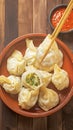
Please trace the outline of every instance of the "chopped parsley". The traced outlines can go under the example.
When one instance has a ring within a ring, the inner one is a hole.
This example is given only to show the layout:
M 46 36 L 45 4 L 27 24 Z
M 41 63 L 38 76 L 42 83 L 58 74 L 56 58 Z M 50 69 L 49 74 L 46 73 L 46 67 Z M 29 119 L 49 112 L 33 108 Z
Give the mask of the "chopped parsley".
M 28 74 L 26 78 L 26 81 L 29 85 L 36 86 L 40 85 L 40 80 L 38 76 L 34 73 L 30 73 L 32 74 Z

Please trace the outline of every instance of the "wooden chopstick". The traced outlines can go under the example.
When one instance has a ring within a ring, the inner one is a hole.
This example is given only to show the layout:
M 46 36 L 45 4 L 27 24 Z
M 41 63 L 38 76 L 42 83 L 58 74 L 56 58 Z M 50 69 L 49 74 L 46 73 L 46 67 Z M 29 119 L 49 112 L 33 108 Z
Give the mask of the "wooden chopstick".
M 61 30 L 62 27 L 65 21 L 69 15 L 73 7 L 73 0 L 71 0 L 68 5 L 65 11 L 64 12 L 64 13 L 59 22 L 52 34 L 51 37 L 52 40 L 51 41 L 49 45 L 49 47 L 47 47 L 47 49 L 45 53 L 44 53 L 42 58 L 41 59 L 40 63 L 43 61 L 46 56 L 54 41 L 58 35 Z

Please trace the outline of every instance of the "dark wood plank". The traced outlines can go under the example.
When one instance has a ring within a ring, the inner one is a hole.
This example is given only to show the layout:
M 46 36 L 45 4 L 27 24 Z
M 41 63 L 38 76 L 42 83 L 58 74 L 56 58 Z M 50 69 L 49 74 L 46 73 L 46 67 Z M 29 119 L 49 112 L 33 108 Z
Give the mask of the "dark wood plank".
M 5 0 L 0 0 L 0 52 L 1 52 L 4 46 L 4 23 L 5 19 L 4 21 L 5 17 Z M 2 122 L 3 112 L 3 104 L 1 100 L 0 101 L 0 130 L 2 130 L 3 126 L 3 120 Z
M 47 125 L 48 129 L 49 130 L 62 130 L 62 111 L 61 110 L 48 117 Z
M 18 129 L 16 130 L 33 130 L 33 122 L 32 118 L 25 117 L 21 116 L 18 116 Z
M 17 115 L 7 107 L 3 104 L 2 105 L 2 112 L 3 110 L 2 115 L 2 125 L 1 123 L 2 127 L 2 130 L 17 130 Z
M 43 117 L 45 118 L 37 118 L 33 119 L 33 130 L 47 130 L 47 117 Z
M 5 33 L 4 32 L 4 28 L 5 16 L 5 0 L 0 0 L 0 52 L 1 52 L 4 46 L 4 37 Z
M 2 118 L 3 115 L 2 114 L 3 110 L 2 112 L 2 101 L 0 99 L 0 130 L 2 130 L 3 125 Z
M 69 102 L 63 109 L 63 130 L 70 130 L 68 129 L 73 130 L 73 96 L 72 98 Z
M 18 36 L 18 23 L 17 25 L 18 21 L 18 0 L 12 0 L 14 1 L 10 0 L 5 0 L 5 45 L 6 45 L 11 41 Z
M 63 126 L 63 130 L 73 130 L 73 113 L 68 115 L 68 114 L 63 113 L 64 115 Z
M 63 108 L 63 111 L 64 113 L 69 115 L 69 114 L 73 113 L 73 97 L 72 97 L 68 104 Z
M 4 38 L 4 47 L 6 45 L 12 40 L 18 36 L 17 22 L 18 18 L 17 20 L 18 13 L 17 15 L 18 11 L 17 7 L 18 1 L 16 0 L 15 1 L 9 0 L 5 0 L 5 24 L 4 33 L 5 31 Z M 17 130 L 17 114 L 12 111 L 2 103 L 1 105 L 2 109 L 1 113 L 2 111 L 2 116 L 1 123 L 2 121 L 1 128 L 3 130 L 10 130 L 8 129 L 13 130 Z
M 18 0 L 18 35 L 20 36 L 28 33 L 32 33 L 32 32 L 33 24 L 32 26 L 33 20 L 33 6 L 32 8 L 33 4 L 33 0 L 30 1 L 26 0 Z

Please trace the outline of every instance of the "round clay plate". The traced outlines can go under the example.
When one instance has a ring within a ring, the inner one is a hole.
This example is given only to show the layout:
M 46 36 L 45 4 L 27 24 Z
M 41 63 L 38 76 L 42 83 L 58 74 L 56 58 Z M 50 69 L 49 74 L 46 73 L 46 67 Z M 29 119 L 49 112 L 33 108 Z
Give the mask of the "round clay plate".
M 24 110 L 21 109 L 18 105 L 17 94 L 16 96 L 12 95 L 11 95 L 7 93 L 0 87 L 0 96 L 2 100 L 10 109 L 19 114 L 24 116 L 31 117 L 42 117 L 50 115 L 54 113 L 60 109 L 67 104 L 70 99 L 71 99 L 73 91 L 73 69 L 72 58 L 72 54 L 69 49 L 63 42 L 58 39 L 56 39 L 57 42 L 60 49 L 62 50 L 64 57 L 63 69 L 67 71 L 69 75 L 70 83 L 68 88 L 62 91 L 59 91 L 54 88 L 53 85 L 50 85 L 50 88 L 54 89 L 59 95 L 60 99 L 60 101 L 59 105 L 52 109 L 46 112 L 39 108 L 40 107 L 36 104 L 32 109 L 28 111 Z M 12 54 L 12 52 L 16 49 L 20 51 L 24 54 L 26 49 L 26 46 L 25 39 L 28 38 L 33 40 L 35 46 L 38 46 L 43 41 L 46 36 L 46 34 L 28 34 L 17 38 L 10 43 L 5 47 L 0 56 L 0 75 L 3 75 L 8 76 L 9 74 L 7 70 L 7 67 L 6 66 L 8 57 Z

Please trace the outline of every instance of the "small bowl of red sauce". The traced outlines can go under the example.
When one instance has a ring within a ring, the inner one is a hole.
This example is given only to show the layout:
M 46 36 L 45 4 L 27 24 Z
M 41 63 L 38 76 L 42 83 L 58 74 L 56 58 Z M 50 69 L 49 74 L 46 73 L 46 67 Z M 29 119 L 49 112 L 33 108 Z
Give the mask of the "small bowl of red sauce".
M 52 29 L 56 29 L 55 28 L 59 22 L 67 6 L 68 5 L 62 4 L 60 5 L 58 5 L 50 11 L 49 18 L 49 22 Z M 72 10 L 65 22 L 62 28 L 60 33 L 66 33 L 73 32 L 73 8 Z

